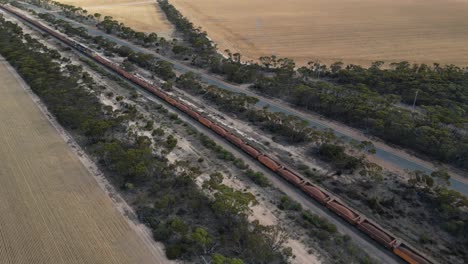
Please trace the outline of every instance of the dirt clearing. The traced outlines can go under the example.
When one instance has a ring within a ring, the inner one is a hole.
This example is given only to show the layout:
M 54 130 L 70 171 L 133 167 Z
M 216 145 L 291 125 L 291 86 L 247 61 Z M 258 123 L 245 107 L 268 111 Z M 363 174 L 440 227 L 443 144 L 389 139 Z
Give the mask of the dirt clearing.
M 151 263 L 165 262 L 164 253 L 156 247 L 140 232 L 131 227 L 127 220 L 114 206 L 111 200 L 99 186 L 96 180 L 83 165 L 34 102 L 2 58 L 0 58 L 0 97 L 2 101 L 0 107 L 0 180 L 0 262 L 5 263 Z
M 451 64 L 468 65 L 468 1 L 464 0 L 293 0 L 241 0 L 237 1 L 225 0 L 212 1 L 208 0 L 171 0 L 178 10 L 196 25 L 201 26 L 218 45 L 220 50 L 240 51 L 248 59 L 255 59 L 263 55 L 275 55 L 291 57 L 301 64 L 316 59 L 328 64 L 340 60 L 346 63 L 362 64 L 367 65 L 374 60 L 423 62 L 428 63 L 437 62 Z
M 173 34 L 173 27 L 162 12 L 156 2 L 156 0 L 143 0 L 139 1 L 119 0 L 59 0 L 59 2 L 81 7 L 87 10 L 90 14 L 99 13 L 103 16 L 112 16 L 113 18 L 138 31 L 147 32 L 154 32 L 161 36 L 168 38 Z

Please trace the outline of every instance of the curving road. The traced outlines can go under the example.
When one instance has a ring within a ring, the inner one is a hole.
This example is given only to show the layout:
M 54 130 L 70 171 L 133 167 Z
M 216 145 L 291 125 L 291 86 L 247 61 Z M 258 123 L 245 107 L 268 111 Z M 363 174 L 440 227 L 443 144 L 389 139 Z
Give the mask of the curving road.
M 74 21 L 54 12 L 53 15 L 74 25 L 84 27 L 90 35 L 97 36 L 101 36 L 118 44 L 127 46 L 138 52 L 149 53 L 162 60 L 168 61 L 173 64 L 176 71 L 183 73 L 191 71 L 200 75 L 202 81 L 208 84 L 215 85 L 223 89 L 235 92 L 239 92 L 259 99 L 258 106 L 261 107 L 268 105 L 271 111 L 284 113 L 297 116 L 307 121 L 310 126 L 316 127 L 322 129 L 332 129 L 334 133 L 338 136 L 348 140 L 354 139 L 360 141 L 364 140 L 373 141 L 375 146 L 376 151 L 374 157 L 398 168 L 409 170 L 419 170 L 430 173 L 436 169 L 434 165 L 407 154 L 402 154 L 402 152 L 380 142 L 376 142 L 362 135 L 356 135 L 356 133 L 351 133 L 352 129 L 348 131 L 338 130 L 336 126 L 329 122 L 321 121 L 319 117 L 313 115 L 293 108 L 283 103 L 261 96 L 238 85 L 234 85 L 227 82 L 218 77 L 201 70 L 164 56 L 153 51 L 106 33 L 100 30 L 95 27 Z M 468 196 L 468 177 L 452 175 L 451 180 L 451 188 Z M 39 13 L 53 12 L 42 8 L 40 8 L 26 3 L 22 3 Z

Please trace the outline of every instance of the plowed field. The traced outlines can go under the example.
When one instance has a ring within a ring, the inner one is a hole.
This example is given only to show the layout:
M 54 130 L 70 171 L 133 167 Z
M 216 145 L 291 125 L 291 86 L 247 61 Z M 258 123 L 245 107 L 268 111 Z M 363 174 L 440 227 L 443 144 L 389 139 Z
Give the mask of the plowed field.
M 460 64 L 468 67 L 468 0 L 287 0 L 216 0 L 170 0 L 172 4 L 195 24 L 203 27 L 222 50 L 240 51 L 248 59 L 256 59 L 260 56 L 274 54 L 293 58 L 301 63 L 317 59 L 326 63 L 342 60 L 346 63 L 367 64 L 375 60 L 424 62 L 429 63 L 435 62 Z
M 99 186 L 97 182 L 67 145 L 15 77 L 7 68 L 4 60 L 0 57 L 0 243 L 0 263 L 5 264 L 102 264 L 119 263 L 123 264 L 148 263 L 163 263 L 164 259 L 133 229 L 124 217 L 113 205 L 111 200 Z
M 90 14 L 99 13 L 103 16 L 111 16 L 115 19 L 138 31 L 147 32 L 155 32 L 167 38 L 171 36 L 173 30 L 172 26 L 160 9 L 155 0 L 143 0 L 139 1 L 123 0 L 57 0 L 60 2 L 81 7 L 87 10 Z

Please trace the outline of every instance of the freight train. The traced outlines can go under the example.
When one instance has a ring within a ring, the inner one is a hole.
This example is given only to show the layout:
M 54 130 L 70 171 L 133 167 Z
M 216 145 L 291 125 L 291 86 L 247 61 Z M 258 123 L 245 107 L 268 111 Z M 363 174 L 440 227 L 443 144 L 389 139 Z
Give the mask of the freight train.
M 395 236 L 371 221 L 355 210 L 348 206 L 330 193 L 318 186 L 306 180 L 298 173 L 249 144 L 243 139 L 232 133 L 225 127 L 201 114 L 196 110 L 151 84 L 151 83 L 138 75 L 134 75 L 125 71 L 116 63 L 112 62 L 84 45 L 79 43 L 8 7 L 0 4 L 0 8 L 16 16 L 40 29 L 79 51 L 101 64 L 143 88 L 186 114 L 204 126 L 208 128 L 240 149 L 291 184 L 298 188 L 310 197 L 327 208 L 352 225 L 356 227 L 364 233 L 383 246 L 387 248 L 402 259 L 411 264 L 429 264 L 433 262 L 403 242 L 399 241 Z

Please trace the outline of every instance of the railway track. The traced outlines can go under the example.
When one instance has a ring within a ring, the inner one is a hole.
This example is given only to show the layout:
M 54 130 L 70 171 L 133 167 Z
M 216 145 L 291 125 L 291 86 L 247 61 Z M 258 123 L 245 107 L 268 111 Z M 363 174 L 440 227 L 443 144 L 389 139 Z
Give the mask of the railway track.
M 394 235 L 343 202 L 331 193 L 316 185 L 308 181 L 301 175 L 290 168 L 247 143 L 246 140 L 236 135 L 221 125 L 198 112 L 194 109 L 168 94 L 154 85 L 149 81 L 125 71 L 117 64 L 107 59 L 86 46 L 79 43 L 4 5 L 0 5 L 0 9 L 12 14 L 29 23 L 58 39 L 64 43 L 78 50 L 90 58 L 102 65 L 161 99 L 176 108 L 229 142 L 233 145 L 238 148 L 270 170 L 299 189 L 311 198 L 328 209 L 347 222 L 352 225 L 400 258 L 405 261 L 412 264 L 430 264 L 435 262 L 431 260 L 406 243 L 399 239 Z

